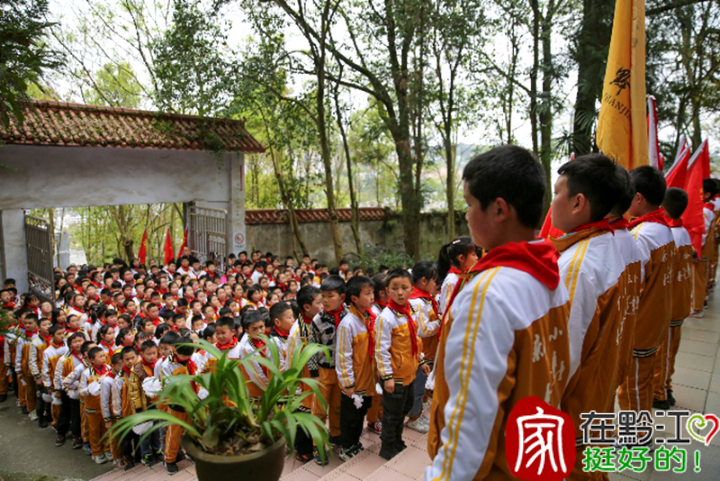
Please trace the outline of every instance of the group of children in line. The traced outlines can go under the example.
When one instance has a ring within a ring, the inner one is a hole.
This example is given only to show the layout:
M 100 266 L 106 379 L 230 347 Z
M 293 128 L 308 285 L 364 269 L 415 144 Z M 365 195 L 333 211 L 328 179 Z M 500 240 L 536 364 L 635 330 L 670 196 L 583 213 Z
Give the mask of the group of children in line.
M 505 457 L 504 429 L 513 405 L 527 396 L 535 396 L 571 415 L 575 426 L 578 455 L 571 479 L 593 477 L 583 471 L 582 412 L 614 412 L 615 394 L 622 410 L 641 411 L 674 406 L 672 380 L 682 324 L 687 315 L 702 316 L 717 264 L 716 211 L 720 210 L 720 189 L 714 179 L 703 182 L 707 225 L 703 251 L 696 253 L 681 219 L 689 199 L 682 189 L 667 189 L 662 172 L 649 166 L 627 171 L 600 154 L 585 155 L 560 167 L 551 208 L 553 225 L 567 234 L 550 240 L 536 238 L 545 192 L 545 177 L 540 163 L 525 149 L 506 145 L 477 156 L 466 166 L 463 175 L 470 238 L 459 238 L 442 247 L 438 262 L 420 261 L 409 270 L 398 268 L 367 276 L 344 261 L 333 271 L 306 257 L 299 264 L 257 252 L 228 257 L 228 268 L 220 274 L 210 260 L 203 270 L 188 249 L 176 264 L 146 266 L 117 260 L 101 268 L 72 266 L 57 275 L 57 302 L 43 301 L 29 292 L 18 302 L 13 280 L 5 280 L 1 306 L 12 311 L 13 325 L 4 336 L 4 364 L 0 373 L 0 402 L 5 400 L 11 383 L 21 408 L 43 427 L 54 426 L 59 447 L 72 435 L 72 448 L 85 450 L 99 464 L 110 460 L 129 470 L 139 458 L 147 466 L 163 460 L 170 475 L 179 470 L 181 428 L 172 427 L 141 442 L 131 435 L 121 443 L 103 436 L 118 419 L 146 409 L 165 409 L 181 419 L 185 414 L 157 404 L 157 396 L 142 387 L 146 380 L 211 370 L 214 358 L 185 344 L 203 338 L 237 360 L 262 347 L 261 333 L 279 344 L 285 366 L 302 343 L 326 345 L 331 355 L 317 354 L 305 367 L 305 376 L 317 378 L 326 405 L 309 395 L 302 408 L 328 422 L 331 444 L 340 446 L 339 457 L 347 461 L 363 450 L 360 439 L 364 426 L 381 435 L 380 457 L 391 459 L 405 449 L 403 426 L 429 433 L 427 479 L 477 479 L 510 473 Z M 297 460 L 326 463 L 306 433 L 299 431 L 295 446 Z M 250 397 L 261 397 L 268 380 L 261 368 L 246 372 Z

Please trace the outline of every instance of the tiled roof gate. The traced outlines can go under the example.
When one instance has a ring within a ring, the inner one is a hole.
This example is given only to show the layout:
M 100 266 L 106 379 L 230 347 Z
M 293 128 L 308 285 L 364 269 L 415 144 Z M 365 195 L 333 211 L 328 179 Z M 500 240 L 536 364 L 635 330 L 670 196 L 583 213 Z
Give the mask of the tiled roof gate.
M 160 113 L 156 112 L 48 101 L 31 101 L 26 109 L 25 121 L 19 125 L 11 121 L 8 129 L 0 125 L 0 143 L 48 146 L 81 146 L 166 149 L 171 150 L 220 150 L 250 153 L 264 153 L 264 147 L 246 131 L 242 120 L 208 118 L 186 115 Z

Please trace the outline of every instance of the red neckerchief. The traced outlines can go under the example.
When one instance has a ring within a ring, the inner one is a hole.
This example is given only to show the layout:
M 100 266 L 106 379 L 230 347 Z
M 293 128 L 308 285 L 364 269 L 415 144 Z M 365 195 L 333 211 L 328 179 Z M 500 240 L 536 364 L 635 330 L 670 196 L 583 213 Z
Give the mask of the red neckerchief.
M 114 379 L 116 376 L 115 372 L 113 371 L 111 371 L 106 375 L 112 379 Z
M 683 227 L 684 224 L 683 223 L 682 219 L 670 219 L 671 228 L 672 227 Z
M 375 327 L 376 315 L 371 309 L 367 309 L 364 316 L 354 305 L 351 305 L 351 312 L 361 320 L 364 321 L 368 334 L 368 359 L 372 365 L 374 361 L 375 343 Z
M 289 333 L 289 332 L 284 331 L 280 330 L 277 326 L 273 326 L 273 329 L 276 334 L 280 337 L 286 340 L 288 339 Z
M 175 360 L 177 363 L 186 367 L 190 375 L 195 375 L 197 368 L 194 362 L 189 357 L 187 360 L 183 361 L 176 359 Z
M 161 324 L 160 318 L 159 317 L 157 318 L 152 320 L 153 323 L 156 328 L 159 324 Z
M 706 208 L 712 211 L 714 211 L 715 207 L 714 203 L 710 202 L 704 204 L 704 208 Z
M 640 224 L 646 222 L 657 223 L 670 227 L 665 217 L 663 208 L 659 208 L 649 213 L 644 215 L 633 220 L 629 224 L 629 228 L 633 228 Z
M 15 305 L 14 303 L 10 302 L 6 303 L 3 303 L 2 306 L 3 309 L 14 309 Z
M 112 344 L 110 344 L 104 341 L 100 341 L 100 345 L 104 346 L 108 349 L 110 357 L 113 353 L 113 348 Z
M 342 306 L 341 308 L 335 311 L 325 311 L 326 314 L 331 316 L 334 318 L 335 328 L 337 329 L 341 320 L 340 315 L 341 315 L 343 311 Z
M 596 228 L 600 230 L 613 232 L 613 228 L 610 224 L 609 219 L 605 218 L 599 221 L 580 225 L 571 230 L 570 233 L 573 233 L 593 228 Z
M 418 355 L 417 328 L 416 323 L 412 316 L 412 309 L 410 303 L 408 302 L 403 306 L 401 306 L 392 299 L 390 299 L 386 306 L 396 313 L 406 316 L 412 344 L 412 353 L 414 357 Z
M 531 242 L 512 242 L 496 247 L 488 251 L 468 272 L 481 272 L 496 267 L 510 267 L 527 273 L 547 287 L 552 290 L 556 289 L 560 281 L 559 268 L 557 262 L 559 254 L 551 242 L 547 240 L 539 240 Z
M 454 266 L 451 266 L 449 271 L 447 272 L 450 274 L 460 274 L 461 272 L 459 269 Z
M 218 343 L 217 342 L 216 347 L 222 351 L 230 350 L 230 349 L 234 348 L 237 344 L 237 339 L 233 337 L 232 341 L 230 343 L 222 344 Z
M 262 348 L 266 346 L 266 344 L 262 339 L 250 338 L 250 341 L 253 346 L 257 349 L 258 349 Z
M 71 351 L 72 356 L 74 356 L 82 365 L 84 362 L 84 360 L 82 356 L 77 354 L 73 351 Z
M 123 366 L 122 371 L 127 377 L 130 377 L 132 373 L 132 371 L 128 368 L 125 366 Z
M 52 342 L 52 336 L 50 335 L 45 336 L 45 335 L 40 334 L 40 335 L 45 342 L 46 346 L 49 346 Z
M 64 343 L 56 344 L 54 343 L 56 342 L 51 342 L 51 346 L 58 349 L 65 346 L 65 344 Z
M 434 297 L 427 292 L 418 288 L 418 287 L 414 286 L 413 291 L 410 296 L 410 299 L 426 299 L 431 301 L 432 307 L 436 315 L 439 315 L 439 307 L 437 302 Z
M 107 365 L 103 363 L 101 371 L 100 369 L 99 371 L 93 364 L 92 368 L 95 373 L 99 376 L 103 376 L 106 375 L 107 371 Z
M 616 219 L 611 221 L 610 220 L 610 225 L 614 231 L 625 229 L 629 226 L 629 221 L 623 217 L 620 217 Z
M 302 319 L 305 324 L 311 324 L 313 320 L 313 318 L 311 317 L 306 316 L 306 315 L 303 311 L 301 314 Z
M 153 363 L 149 363 L 146 361 L 141 357 L 141 361 L 144 366 L 148 367 L 154 372 L 155 367 L 157 363 L 157 358 Z
M 386 307 L 387 307 L 387 302 L 385 302 L 385 303 L 379 300 L 376 300 L 375 303 L 379 307 L 381 311 Z
M 65 328 L 66 332 L 74 333 L 72 334 L 79 332 L 80 330 L 80 328 L 76 328 L 72 329 L 72 328 L 67 327 Z
M 25 329 L 25 336 L 29 338 L 31 338 L 36 334 L 38 333 L 38 330 L 32 331 L 28 331 L 30 330 Z

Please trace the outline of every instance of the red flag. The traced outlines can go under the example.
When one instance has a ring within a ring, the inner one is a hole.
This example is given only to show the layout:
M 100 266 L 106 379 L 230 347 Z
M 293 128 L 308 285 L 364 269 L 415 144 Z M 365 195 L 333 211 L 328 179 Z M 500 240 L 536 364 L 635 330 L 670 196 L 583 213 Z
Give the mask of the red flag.
M 141 243 L 138 254 L 138 257 L 141 264 L 146 264 L 147 242 L 147 227 L 144 231 L 142 238 Z
M 703 211 L 704 204 L 702 183 L 703 177 L 703 166 L 700 157 L 701 152 L 699 149 L 689 161 L 684 188 L 688 195 L 688 205 L 682 217 L 683 225 L 688 230 L 694 249 L 699 257 L 702 251 L 702 238 L 705 233 L 705 225 Z
M 169 227 L 166 232 L 166 238 L 164 248 L 164 264 L 166 265 L 173 260 L 174 252 L 172 245 L 172 241 Z
M 181 257 L 183 249 L 187 246 L 188 232 L 188 228 L 186 227 L 184 231 L 184 235 L 182 244 L 178 252 L 177 256 L 178 260 Z
M 545 219 L 542 227 L 539 234 L 540 238 L 548 239 L 549 237 L 558 238 L 564 235 L 564 232 L 556 228 L 552 224 L 552 215 L 551 208 L 549 208 Z M 575 153 L 573 152 L 570 157 L 570 161 L 575 160 Z
M 708 141 L 709 140 L 705 139 L 699 148 L 700 156 L 698 160 L 701 161 L 702 171 L 703 175 L 703 179 L 710 178 L 710 161 Z
M 688 164 L 690 159 L 690 150 L 684 147 L 683 150 L 676 158 L 676 160 L 666 175 L 666 182 L 668 188 L 672 187 L 683 188 L 685 187 L 686 176 L 688 168 Z
M 649 165 L 657 168 L 662 172 L 664 167 L 662 154 L 660 153 L 658 135 L 658 125 L 656 101 L 653 96 L 647 95 L 648 125 L 648 151 Z

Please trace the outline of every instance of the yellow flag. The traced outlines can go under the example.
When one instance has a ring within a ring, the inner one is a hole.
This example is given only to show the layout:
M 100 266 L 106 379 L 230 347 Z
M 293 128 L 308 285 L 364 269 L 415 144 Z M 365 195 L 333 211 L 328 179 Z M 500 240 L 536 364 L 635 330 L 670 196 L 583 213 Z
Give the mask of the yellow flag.
M 646 63 L 645 0 L 616 0 L 613 28 L 606 71 L 597 130 L 597 145 L 602 152 L 629 170 L 639 166 L 649 164 L 646 103 L 645 69 Z

